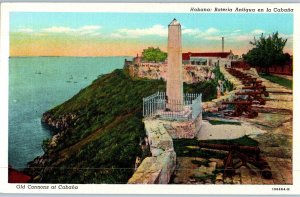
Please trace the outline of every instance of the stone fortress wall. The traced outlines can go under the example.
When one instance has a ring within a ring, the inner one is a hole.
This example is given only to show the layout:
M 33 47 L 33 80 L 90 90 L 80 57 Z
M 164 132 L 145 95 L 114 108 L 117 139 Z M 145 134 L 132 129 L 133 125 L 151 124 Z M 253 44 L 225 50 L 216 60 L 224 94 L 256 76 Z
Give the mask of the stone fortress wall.
M 128 65 L 129 69 L 130 76 L 133 77 L 145 78 L 150 79 L 161 79 L 166 80 L 167 78 L 167 64 L 165 63 L 150 63 L 142 62 L 144 63 L 139 63 L 135 64 L 133 63 Z M 211 66 L 187 65 L 183 65 L 183 81 L 190 84 L 191 83 L 196 83 L 200 81 L 204 81 L 213 77 L 212 69 L 213 71 L 214 67 Z

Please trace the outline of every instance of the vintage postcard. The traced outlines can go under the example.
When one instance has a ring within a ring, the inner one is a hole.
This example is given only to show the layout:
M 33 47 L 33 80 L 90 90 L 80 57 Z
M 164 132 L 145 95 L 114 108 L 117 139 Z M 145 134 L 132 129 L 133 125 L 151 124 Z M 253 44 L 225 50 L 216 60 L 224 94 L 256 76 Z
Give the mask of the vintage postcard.
M 299 128 L 299 94 L 297 78 L 299 59 L 299 26 L 300 4 L 269 4 L 147 3 L 3 3 L 1 7 L 1 119 L 0 193 L 64 193 L 139 194 L 299 194 Z

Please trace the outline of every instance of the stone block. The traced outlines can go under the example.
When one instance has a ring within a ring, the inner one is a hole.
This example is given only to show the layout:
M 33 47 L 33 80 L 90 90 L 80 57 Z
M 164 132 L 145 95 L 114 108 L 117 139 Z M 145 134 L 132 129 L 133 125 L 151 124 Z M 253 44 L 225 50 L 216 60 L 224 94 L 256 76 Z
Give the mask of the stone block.
M 223 183 L 223 173 L 218 173 L 215 180 L 217 181 L 215 182 L 220 181 Z
M 218 110 L 218 107 L 214 107 L 210 109 L 210 112 L 218 112 L 219 108 Z
M 234 184 L 241 184 L 241 179 L 239 175 L 235 175 L 235 177 L 234 175 L 232 179 L 233 183 Z
M 224 168 L 224 164 L 223 160 L 214 158 L 210 158 L 209 161 L 214 162 L 216 162 L 216 168 L 220 169 Z
M 165 151 L 163 150 L 162 149 L 150 146 L 150 150 L 153 157 L 159 156 L 160 155 Z
M 162 184 L 168 184 L 173 173 L 175 169 L 176 165 L 176 155 L 175 151 L 171 151 L 169 152 L 165 152 L 159 156 L 158 155 L 157 162 L 158 164 L 159 162 L 162 169 L 161 168 L 161 173 L 159 179 L 159 183 Z
M 232 184 L 233 182 L 232 178 L 228 177 L 227 177 L 224 179 L 224 183 L 227 184 Z
M 215 171 L 216 170 L 217 162 L 213 161 L 209 163 L 209 168 L 210 166 L 213 170 L 211 171 Z
M 154 163 L 156 162 L 157 158 L 155 157 L 148 157 L 146 158 L 145 158 L 136 171 L 133 175 L 129 180 L 128 183 L 131 184 L 140 184 L 149 183 L 153 183 L 157 180 L 160 173 L 159 169 L 158 172 L 149 172 L 149 170 Z M 152 175 L 150 177 L 150 174 L 154 174 Z
M 208 106 L 208 108 L 211 108 L 216 107 L 216 103 L 212 102 L 207 102 Z
M 209 105 L 205 102 L 201 104 L 202 108 L 202 109 L 206 109 L 208 106 Z

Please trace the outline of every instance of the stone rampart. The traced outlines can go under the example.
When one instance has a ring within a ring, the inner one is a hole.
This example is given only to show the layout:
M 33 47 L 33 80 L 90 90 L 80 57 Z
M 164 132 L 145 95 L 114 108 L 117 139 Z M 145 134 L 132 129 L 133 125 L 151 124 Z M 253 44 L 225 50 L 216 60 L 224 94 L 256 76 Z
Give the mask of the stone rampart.
M 171 137 L 168 133 L 161 121 L 156 119 L 152 119 L 144 119 L 145 129 L 148 136 L 151 154 L 152 156 L 144 159 L 141 164 L 133 175 L 128 182 L 130 184 L 168 184 L 176 166 L 176 154 L 173 147 L 173 142 Z
M 175 170 L 176 164 L 176 154 L 174 150 L 173 143 L 172 139 L 181 138 L 192 138 L 196 137 L 201 127 L 202 119 L 201 113 L 195 120 L 189 121 L 172 121 L 149 118 L 145 118 L 144 121 L 146 132 L 149 142 L 151 154 L 153 156 L 144 159 L 132 177 L 128 181 L 129 184 L 165 184 L 169 183 L 171 176 Z
M 220 66 L 220 71 L 224 76 L 225 80 L 226 79 L 233 84 L 234 88 L 234 90 L 227 93 L 225 95 L 211 101 L 202 103 L 202 108 L 204 112 L 215 112 L 219 111 L 222 107 L 222 102 L 225 101 L 231 101 L 235 99 L 236 97 L 235 93 L 240 91 L 242 89 L 243 85 L 237 78 L 233 76 L 228 72 L 226 71 L 225 66 Z

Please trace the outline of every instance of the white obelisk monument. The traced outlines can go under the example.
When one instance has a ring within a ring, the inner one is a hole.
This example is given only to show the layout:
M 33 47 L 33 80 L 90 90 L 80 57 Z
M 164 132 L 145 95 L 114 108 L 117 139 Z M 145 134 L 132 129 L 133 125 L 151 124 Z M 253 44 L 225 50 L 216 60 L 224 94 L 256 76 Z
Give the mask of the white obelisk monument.
M 182 60 L 182 49 L 181 30 L 181 26 L 179 22 L 175 19 L 168 25 L 168 51 L 167 84 L 167 103 L 168 101 L 167 108 L 171 111 L 180 111 L 182 110 L 183 102 L 183 93 Z

